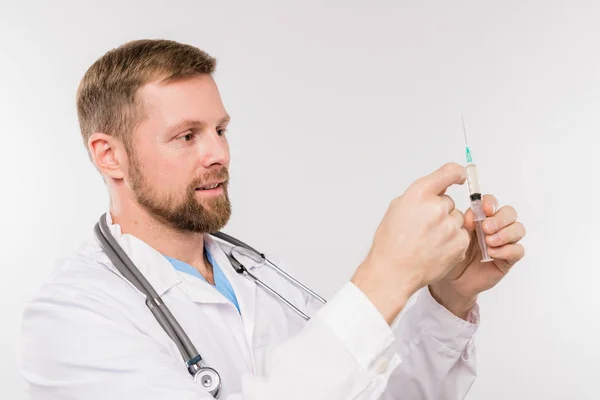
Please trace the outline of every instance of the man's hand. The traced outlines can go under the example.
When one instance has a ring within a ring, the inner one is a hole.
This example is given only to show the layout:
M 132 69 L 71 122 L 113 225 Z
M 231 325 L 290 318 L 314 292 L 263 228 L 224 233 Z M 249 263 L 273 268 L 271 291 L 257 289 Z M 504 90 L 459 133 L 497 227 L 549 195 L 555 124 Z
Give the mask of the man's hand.
M 466 179 L 466 169 L 458 164 L 448 164 L 432 173 L 419 179 L 408 188 L 404 194 L 392 201 L 376 232 L 369 254 L 353 276 L 352 281 L 370 300 L 390 324 L 404 306 L 409 297 L 419 289 L 441 279 L 455 266 L 465 258 L 470 241 L 468 232 L 464 227 L 464 214 L 456 209 L 454 201 L 445 194 L 447 187 L 456 184 L 463 184 Z
M 505 206 L 498 210 L 498 201 L 494 196 L 486 195 L 483 199 L 483 208 L 487 218 L 483 223 L 483 228 L 488 246 L 490 256 L 495 261 L 483 263 L 479 261 L 482 257 L 474 229 L 473 214 L 470 208 L 465 214 L 465 227 L 470 234 L 471 240 L 465 259 L 454 267 L 443 279 L 430 285 L 429 288 L 432 295 L 438 302 L 460 318 L 466 319 L 469 312 L 475 304 L 478 294 L 495 286 L 524 255 L 524 247 L 518 243 L 525 235 L 525 228 L 523 224 L 517 221 L 517 212 L 512 206 Z

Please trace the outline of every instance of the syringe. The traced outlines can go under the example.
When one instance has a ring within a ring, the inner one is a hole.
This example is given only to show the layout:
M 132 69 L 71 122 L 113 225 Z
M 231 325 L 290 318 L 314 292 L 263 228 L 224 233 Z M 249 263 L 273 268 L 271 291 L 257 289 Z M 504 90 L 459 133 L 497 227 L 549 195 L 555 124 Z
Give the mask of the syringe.
M 466 130 L 463 116 L 461 115 L 465 140 L 467 164 L 466 163 L 467 178 L 469 189 L 471 203 L 471 207 L 474 217 L 474 223 L 477 237 L 482 256 L 481 262 L 488 262 L 493 260 L 488 253 L 488 247 L 485 238 L 485 234 L 482 228 L 482 223 L 487 218 L 483 209 L 482 194 L 480 187 L 476 166 L 473 162 L 471 152 L 467 142 Z

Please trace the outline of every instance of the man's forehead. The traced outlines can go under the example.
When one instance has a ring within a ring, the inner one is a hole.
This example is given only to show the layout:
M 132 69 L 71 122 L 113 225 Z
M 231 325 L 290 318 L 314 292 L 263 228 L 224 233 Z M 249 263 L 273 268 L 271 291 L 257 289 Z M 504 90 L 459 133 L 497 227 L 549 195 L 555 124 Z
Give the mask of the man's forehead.
M 137 96 L 145 111 L 147 116 L 166 117 L 174 122 L 184 119 L 205 119 L 209 122 L 214 119 L 222 119 L 228 116 L 222 101 L 216 84 L 210 75 L 202 75 L 194 77 L 169 81 L 155 80 L 146 84 L 139 89 Z
M 149 82 L 140 87 L 138 94 L 140 98 L 150 102 L 155 102 L 170 99 L 177 97 L 190 97 L 188 96 L 205 97 L 219 95 L 218 89 L 214 80 L 210 75 L 201 75 L 197 76 L 172 80 L 156 79 Z

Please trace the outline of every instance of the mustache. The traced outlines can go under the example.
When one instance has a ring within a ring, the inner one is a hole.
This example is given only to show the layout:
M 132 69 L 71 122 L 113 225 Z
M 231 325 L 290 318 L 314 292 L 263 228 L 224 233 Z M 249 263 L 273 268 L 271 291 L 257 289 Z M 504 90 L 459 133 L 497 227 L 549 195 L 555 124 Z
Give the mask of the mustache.
M 224 182 L 224 185 L 228 183 L 229 179 L 229 174 L 228 170 L 223 166 L 221 169 L 207 173 L 202 176 L 197 178 L 191 183 L 190 187 L 195 190 L 195 188 L 199 187 L 211 182 L 217 181 Z

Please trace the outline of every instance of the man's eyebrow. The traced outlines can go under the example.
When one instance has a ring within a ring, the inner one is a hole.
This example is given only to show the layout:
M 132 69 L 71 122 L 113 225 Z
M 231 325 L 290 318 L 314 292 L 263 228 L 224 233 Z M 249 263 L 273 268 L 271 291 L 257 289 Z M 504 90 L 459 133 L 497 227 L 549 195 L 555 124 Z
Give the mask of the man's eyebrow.
M 223 118 L 222 117 L 219 121 L 218 125 L 222 125 L 227 124 L 231 121 L 231 119 L 230 115 L 226 114 Z
M 202 127 L 206 125 L 206 121 L 187 119 L 179 122 L 173 125 L 166 130 L 170 133 L 174 133 L 188 129 L 192 127 Z M 219 120 L 217 125 L 223 125 L 229 123 L 231 119 L 230 115 L 226 115 Z
M 179 122 L 167 128 L 167 132 L 172 133 L 176 133 L 195 126 L 202 126 L 206 124 L 203 121 L 186 119 Z

